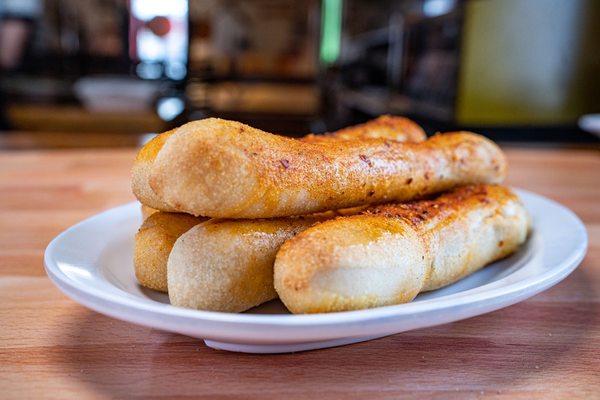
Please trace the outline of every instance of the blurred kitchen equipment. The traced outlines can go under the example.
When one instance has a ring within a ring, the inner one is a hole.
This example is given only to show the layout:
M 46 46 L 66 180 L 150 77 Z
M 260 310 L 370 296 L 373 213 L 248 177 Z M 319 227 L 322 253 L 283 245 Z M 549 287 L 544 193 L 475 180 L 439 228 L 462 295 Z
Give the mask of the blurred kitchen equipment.
M 132 111 L 140 111 L 150 109 L 154 101 L 159 90 L 159 86 L 156 82 L 145 81 L 124 77 L 86 77 L 78 80 L 74 85 L 74 90 L 77 96 L 84 105 L 88 111 L 99 112 L 117 111 L 125 113 Z
M 594 134 L 600 138 L 600 113 L 598 114 L 592 114 L 584 115 L 578 119 L 578 124 L 581 129 Z
M 187 0 L 172 0 L 168 1 L 156 0 L 131 0 L 130 5 L 129 36 L 129 55 L 132 61 L 137 64 L 135 68 L 137 74 L 140 78 L 149 79 L 167 78 L 178 81 L 184 79 L 187 73 L 188 37 L 188 17 L 189 13 Z

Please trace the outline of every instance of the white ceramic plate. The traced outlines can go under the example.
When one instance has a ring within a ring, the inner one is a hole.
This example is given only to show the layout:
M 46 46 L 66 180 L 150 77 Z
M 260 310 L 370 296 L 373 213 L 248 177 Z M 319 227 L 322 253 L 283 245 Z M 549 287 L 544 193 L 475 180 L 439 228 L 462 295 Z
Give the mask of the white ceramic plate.
M 131 203 L 104 212 L 75 225 L 59 235 L 49 245 L 45 254 L 46 271 L 55 284 L 72 299 L 98 312 L 133 323 L 204 339 L 208 346 L 231 351 L 266 353 L 298 351 L 342 345 L 367 340 L 410 330 L 452 322 L 489 312 L 517 303 L 550 287 L 563 279 L 574 270 L 584 257 L 587 246 L 587 235 L 584 226 L 574 213 L 555 202 L 529 192 L 518 190 L 519 194 L 533 218 L 533 232 L 527 243 L 517 254 L 489 266 L 449 287 L 420 295 L 412 303 L 358 311 L 308 315 L 290 315 L 277 300 L 241 314 L 200 311 L 170 306 L 166 295 L 141 288 L 135 281 L 132 263 L 133 238 L 141 222 L 139 204 Z

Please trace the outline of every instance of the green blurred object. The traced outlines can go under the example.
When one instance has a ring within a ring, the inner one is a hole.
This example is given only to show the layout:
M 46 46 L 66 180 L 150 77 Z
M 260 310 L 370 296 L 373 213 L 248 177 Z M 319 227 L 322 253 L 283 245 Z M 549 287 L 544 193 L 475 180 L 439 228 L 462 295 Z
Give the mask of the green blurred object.
M 335 63 L 339 56 L 341 45 L 341 28 L 342 22 L 343 0 L 323 0 L 321 14 L 321 32 L 320 55 L 320 59 L 323 64 L 329 65 Z
M 600 39 L 600 2 L 593 0 L 487 0 L 483 1 L 470 1 L 465 4 L 462 53 L 456 109 L 457 122 L 468 125 L 544 125 L 573 124 L 581 114 L 598 111 L 600 107 Z

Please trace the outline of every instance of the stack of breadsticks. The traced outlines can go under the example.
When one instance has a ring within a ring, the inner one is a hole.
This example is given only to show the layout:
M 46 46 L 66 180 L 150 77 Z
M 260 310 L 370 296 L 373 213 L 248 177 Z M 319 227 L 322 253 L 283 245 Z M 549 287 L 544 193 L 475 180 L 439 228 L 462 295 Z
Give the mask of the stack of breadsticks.
M 136 277 L 142 286 L 168 293 L 172 305 L 212 311 L 240 312 L 279 297 L 292 313 L 311 313 L 353 310 L 409 302 L 420 292 L 433 290 L 455 282 L 494 261 L 515 252 L 526 239 L 529 226 L 527 213 L 515 193 L 499 184 L 504 180 L 507 167 L 505 157 L 497 145 L 482 136 L 466 132 L 439 134 L 427 139 L 421 127 L 406 118 L 386 116 L 329 134 L 293 139 L 267 133 L 237 122 L 214 119 L 194 121 L 158 136 L 140 150 L 133 166 L 132 190 L 143 206 L 145 220 L 135 238 L 134 262 Z

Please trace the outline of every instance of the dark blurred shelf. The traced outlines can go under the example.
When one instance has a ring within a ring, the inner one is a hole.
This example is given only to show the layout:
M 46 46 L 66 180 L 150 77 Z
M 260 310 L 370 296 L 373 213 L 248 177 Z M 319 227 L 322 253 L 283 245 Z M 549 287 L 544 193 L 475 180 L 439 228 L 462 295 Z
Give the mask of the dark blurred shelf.
M 153 110 L 142 111 L 110 112 L 91 112 L 80 106 L 72 105 L 57 105 L 15 104 L 8 107 L 7 113 L 12 129 L 22 131 L 39 131 L 46 132 L 50 131 L 63 132 L 120 133 L 132 133 L 159 132 L 167 129 L 166 123 L 158 117 Z
M 452 119 L 453 115 L 453 110 L 447 107 L 413 99 L 403 95 L 393 93 L 386 89 L 382 88 L 371 88 L 364 90 L 342 89 L 339 98 L 342 103 L 346 106 L 366 113 L 373 116 L 385 114 L 408 115 L 412 116 L 427 115 L 436 120 L 448 121 Z
M 356 119 L 347 124 L 359 123 L 382 114 L 391 114 L 408 116 L 418 122 L 428 134 L 460 130 L 467 130 L 482 134 L 496 141 L 510 143 L 524 143 L 542 145 L 596 145 L 600 144 L 600 138 L 573 125 L 540 126 L 536 125 L 490 126 L 474 126 L 457 124 L 454 120 L 454 116 L 451 109 L 411 99 L 405 96 L 389 93 L 388 90 L 372 88 L 368 90 L 361 90 L 343 89 L 339 99 L 345 106 L 357 112 Z
M 583 131 L 576 126 L 554 126 L 550 127 L 530 126 L 497 127 L 467 126 L 462 129 L 481 133 L 496 141 L 506 143 L 533 143 L 544 144 L 549 146 L 556 145 L 592 145 L 600 146 L 600 138 L 588 132 Z
M 103 133 L 60 132 L 52 132 L 0 131 L 0 151 L 11 150 L 63 149 L 104 148 L 128 148 L 141 146 L 150 136 L 146 134 Z

